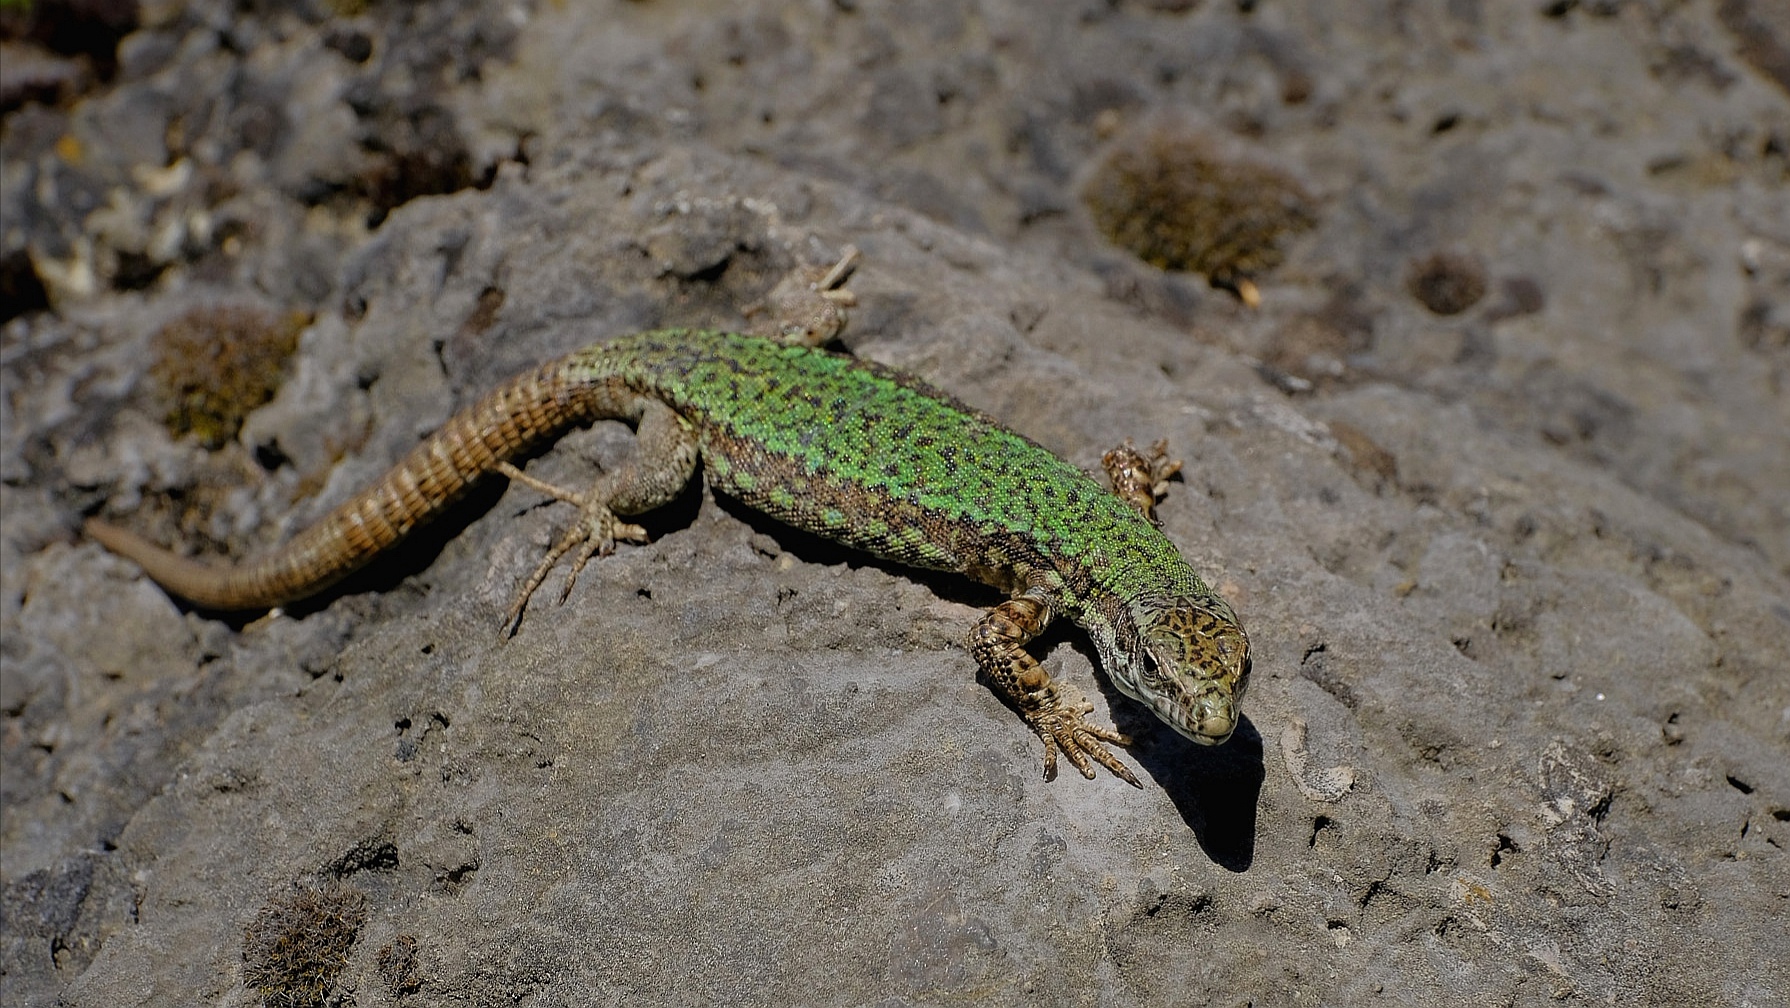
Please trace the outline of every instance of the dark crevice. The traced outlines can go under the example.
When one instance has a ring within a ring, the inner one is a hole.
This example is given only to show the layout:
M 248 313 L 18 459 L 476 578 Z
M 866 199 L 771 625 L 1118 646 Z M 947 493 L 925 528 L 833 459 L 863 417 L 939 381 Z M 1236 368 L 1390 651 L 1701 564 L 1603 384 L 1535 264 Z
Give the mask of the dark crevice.
M 392 871 L 399 867 L 399 853 L 394 843 L 389 840 L 368 840 L 357 845 L 339 858 L 326 869 L 329 874 L 339 879 L 364 871 Z
M 90 61 L 96 76 L 102 81 L 109 81 L 117 71 L 117 48 L 119 41 L 136 29 L 139 21 L 138 3 L 134 0 L 86 0 L 82 2 L 52 2 L 39 0 L 29 3 L 0 5 L 0 39 L 33 43 L 62 56 L 83 57 Z
M 0 324 L 19 316 L 48 309 L 50 305 L 48 294 L 27 253 L 21 249 L 0 256 Z
M 1319 815 L 1313 819 L 1311 831 L 1308 840 L 1308 848 L 1315 848 L 1321 836 L 1325 830 L 1335 828 L 1335 822 L 1329 816 Z
M 1506 854 L 1516 854 L 1522 852 L 1522 848 L 1512 839 L 1502 832 L 1497 835 L 1497 844 L 1490 857 L 1489 863 L 1493 867 L 1499 866 L 1504 859 Z

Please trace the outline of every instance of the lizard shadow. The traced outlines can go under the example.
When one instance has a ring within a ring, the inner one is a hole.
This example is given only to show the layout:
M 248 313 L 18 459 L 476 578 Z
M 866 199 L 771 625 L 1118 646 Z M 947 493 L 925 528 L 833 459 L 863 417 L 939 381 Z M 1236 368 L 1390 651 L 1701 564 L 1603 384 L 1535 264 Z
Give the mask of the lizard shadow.
M 432 591 L 424 576 L 453 542 L 464 534 L 479 535 L 472 527 L 498 509 L 512 482 L 498 476 L 478 481 L 463 498 L 383 552 L 377 562 L 354 572 L 336 585 L 283 608 L 288 616 L 300 617 L 326 608 L 341 597 L 365 594 L 385 597 L 401 591 L 424 596 Z M 673 500 L 642 515 L 628 517 L 645 528 L 651 542 L 692 525 L 704 498 L 701 479 L 692 479 Z M 563 516 L 555 535 L 572 521 L 572 508 L 532 493 L 514 509 L 515 516 L 540 507 L 559 508 Z M 550 586 L 541 595 L 549 601 L 558 591 Z M 519 465 L 544 452 L 535 452 L 517 459 Z M 556 574 L 563 575 L 567 560 L 556 566 Z M 242 614 L 216 614 L 228 617 Z
M 298 619 L 325 609 L 341 598 L 364 595 L 383 599 L 401 595 L 425 596 L 431 593 L 431 586 L 418 580 L 424 577 L 450 545 L 496 508 L 507 489 L 509 480 L 487 479 L 478 482 L 467 493 L 432 520 L 419 527 L 380 554 L 376 561 L 350 574 L 341 581 L 313 595 L 281 607 L 288 617 Z M 244 615 L 233 614 L 213 614 L 228 619 Z M 259 613 L 248 613 L 248 619 L 258 618 Z
M 1245 716 L 1230 741 L 1217 747 L 1199 745 L 1173 731 L 1112 686 L 1090 641 L 1068 620 L 1057 620 L 1028 649 L 1042 657 L 1065 642 L 1082 654 L 1096 671 L 1094 680 L 1108 701 L 1116 727 L 1138 741 L 1125 752 L 1163 789 L 1211 861 L 1232 872 L 1246 872 L 1253 862 L 1257 804 L 1265 775 L 1261 734 Z M 507 479 L 482 480 L 467 496 L 383 554 L 379 560 L 320 593 L 284 607 L 287 616 L 297 619 L 324 609 L 345 596 L 428 595 L 431 586 L 417 581 L 452 543 L 498 506 L 508 487 Z M 780 522 L 720 493 L 711 497 L 722 511 L 770 539 L 803 563 L 873 567 L 894 572 L 924 586 L 941 599 L 984 609 L 1003 601 L 1005 594 L 960 575 L 882 560 Z M 693 524 L 707 494 L 696 478 L 672 502 L 636 518 L 654 541 Z M 240 628 L 261 614 L 200 611 Z
M 1124 729 L 1143 736 L 1130 753 L 1161 787 L 1192 830 L 1208 858 L 1226 870 L 1239 873 L 1247 871 L 1253 863 L 1257 809 L 1265 773 L 1262 736 L 1246 715 L 1242 717 L 1231 739 L 1220 747 L 1197 744 L 1143 713 L 1117 717 Z M 1148 733 L 1139 732 L 1135 725 L 1144 725 Z
M 388 598 L 406 591 L 410 595 L 428 595 L 429 589 L 411 580 L 432 567 L 446 547 L 492 509 L 505 490 L 504 481 L 485 481 L 432 520 L 380 552 L 376 561 L 346 575 L 342 580 L 308 596 L 278 606 L 241 609 L 214 609 L 171 593 L 169 597 L 178 610 L 214 620 L 239 633 L 277 609 L 287 619 L 300 620 L 326 610 L 346 597 Z M 220 558 L 209 561 L 221 567 L 230 565 L 231 560 Z M 236 564 L 253 561 L 253 555 L 236 559 Z
M 1193 833 L 1208 859 L 1231 872 L 1246 872 L 1253 863 L 1257 809 L 1265 772 L 1262 736 L 1245 714 L 1230 739 L 1220 746 L 1202 745 L 1184 737 L 1118 690 L 1110 681 L 1090 642 L 1076 629 L 1064 630 L 1065 620 L 1034 641 L 1042 655 L 1057 642 L 1059 633 L 1099 671 L 1094 678 L 1108 702 L 1116 728 L 1136 740 L 1123 750 L 1159 785 Z

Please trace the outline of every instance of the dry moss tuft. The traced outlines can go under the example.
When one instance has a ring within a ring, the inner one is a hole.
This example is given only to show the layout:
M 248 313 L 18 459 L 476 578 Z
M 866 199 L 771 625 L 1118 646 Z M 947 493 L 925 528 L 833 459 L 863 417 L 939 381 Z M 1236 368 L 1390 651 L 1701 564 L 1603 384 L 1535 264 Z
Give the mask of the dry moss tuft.
M 219 448 L 235 436 L 248 413 L 272 399 L 283 377 L 285 363 L 296 349 L 299 334 L 311 319 L 306 313 L 293 312 L 280 319 L 260 309 L 240 306 L 197 307 L 168 323 L 152 338 L 150 376 L 167 408 L 166 424 L 175 437 L 191 433 L 209 448 Z
M 1267 164 L 1224 156 L 1204 137 L 1187 129 L 1157 125 L 1114 147 L 1094 172 L 1081 194 L 1098 228 L 1116 244 L 1161 269 L 1203 273 L 1213 285 L 1236 290 L 1251 277 L 1280 264 L 1284 255 L 1278 244 L 1284 236 L 1310 229 L 1317 221 L 1312 199 L 1288 173 Z
M 418 970 L 418 949 L 415 937 L 407 934 L 400 934 L 378 951 L 376 962 L 382 978 L 395 999 L 417 992 L 421 986 Z
M 320 888 L 300 888 L 272 899 L 245 930 L 243 952 L 245 986 L 259 995 L 265 1008 L 321 1008 L 347 962 L 350 950 L 367 915 L 364 896 L 356 889 L 333 882 Z

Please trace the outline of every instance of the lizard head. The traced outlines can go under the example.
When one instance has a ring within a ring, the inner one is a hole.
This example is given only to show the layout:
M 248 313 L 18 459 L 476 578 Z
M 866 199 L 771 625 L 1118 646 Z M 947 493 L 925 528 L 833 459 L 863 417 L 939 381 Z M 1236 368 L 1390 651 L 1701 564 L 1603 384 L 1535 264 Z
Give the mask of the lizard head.
M 1130 692 L 1182 735 L 1200 744 L 1215 745 L 1228 740 L 1240 719 L 1239 704 L 1246 688 L 1249 663 L 1249 641 L 1227 606 L 1204 604 L 1187 599 L 1176 599 L 1150 607 L 1140 615 L 1141 655 L 1132 665 Z

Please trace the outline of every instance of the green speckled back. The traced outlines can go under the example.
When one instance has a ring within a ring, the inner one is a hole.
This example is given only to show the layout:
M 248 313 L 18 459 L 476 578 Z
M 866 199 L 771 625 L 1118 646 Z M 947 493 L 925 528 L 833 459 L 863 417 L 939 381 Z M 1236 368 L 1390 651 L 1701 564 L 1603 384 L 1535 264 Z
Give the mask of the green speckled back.
M 903 374 L 855 358 L 748 336 L 700 331 L 666 331 L 627 337 L 592 348 L 576 360 L 596 377 L 617 376 L 664 399 L 698 428 L 710 484 L 793 526 L 905 563 L 957 571 L 1006 588 L 1039 573 L 1084 600 L 1093 588 L 1131 599 L 1143 594 L 1209 594 L 1162 533 L 1080 470 L 968 406 Z

